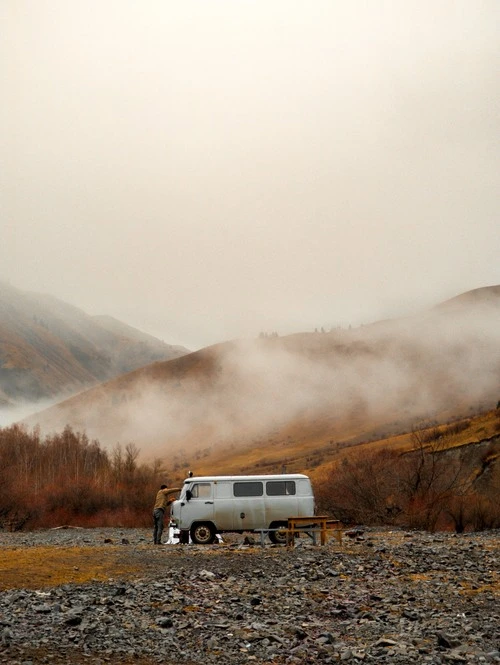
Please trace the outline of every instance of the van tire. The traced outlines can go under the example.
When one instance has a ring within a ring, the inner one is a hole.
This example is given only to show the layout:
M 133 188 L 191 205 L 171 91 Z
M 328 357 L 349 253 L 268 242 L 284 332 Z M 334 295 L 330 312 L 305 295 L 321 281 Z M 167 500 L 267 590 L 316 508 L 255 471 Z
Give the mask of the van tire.
M 270 541 L 274 544 L 287 544 L 287 535 L 285 531 L 287 528 L 287 523 L 273 523 L 270 528 L 279 529 L 278 531 L 269 531 L 269 537 Z
M 198 523 L 192 526 L 190 532 L 192 542 L 196 544 L 211 544 L 215 541 L 216 537 L 216 532 L 213 523 Z

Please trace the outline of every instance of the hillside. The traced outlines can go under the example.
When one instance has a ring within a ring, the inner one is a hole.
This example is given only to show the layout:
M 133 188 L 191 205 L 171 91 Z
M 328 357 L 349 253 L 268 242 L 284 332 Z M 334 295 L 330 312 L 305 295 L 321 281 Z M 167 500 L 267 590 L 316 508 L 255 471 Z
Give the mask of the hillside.
M 219 470 L 252 465 L 265 469 L 288 463 L 290 458 L 303 457 L 302 468 L 314 467 L 313 458 L 323 449 L 351 445 L 408 432 L 413 426 L 444 422 L 493 408 L 500 396 L 500 287 L 486 287 L 407 318 L 385 321 L 355 329 L 222 343 L 169 361 L 154 363 L 86 391 L 26 420 L 28 425 L 40 424 L 44 431 L 59 429 L 69 424 L 106 444 L 134 442 L 146 458 L 159 457 L 180 474 L 187 464 L 206 468 L 209 461 Z
M 425 440 L 437 431 L 442 434 L 443 449 L 461 451 L 469 446 L 484 450 L 492 445 L 498 448 L 495 460 L 500 456 L 500 410 L 489 410 L 470 417 L 462 418 L 438 425 L 405 431 L 397 435 L 339 441 L 306 440 L 300 437 L 282 444 L 272 439 L 265 444 L 246 448 L 236 452 L 230 447 L 211 451 L 209 455 L 190 458 L 197 474 L 201 475 L 212 472 L 214 468 L 224 467 L 224 473 L 278 473 L 284 470 L 291 473 L 298 472 L 305 473 L 318 482 L 327 475 L 337 469 L 342 460 L 353 457 L 362 458 L 385 449 L 395 450 L 403 454 L 415 448 L 415 435 Z M 179 478 L 183 477 L 187 465 L 181 466 Z
M 48 295 L 24 292 L 5 283 L 0 283 L 0 406 L 9 406 L 21 402 L 34 402 L 68 395 L 158 360 L 167 360 L 187 353 L 187 349 L 166 344 L 155 338 L 132 328 L 110 317 L 90 316 L 81 310 Z

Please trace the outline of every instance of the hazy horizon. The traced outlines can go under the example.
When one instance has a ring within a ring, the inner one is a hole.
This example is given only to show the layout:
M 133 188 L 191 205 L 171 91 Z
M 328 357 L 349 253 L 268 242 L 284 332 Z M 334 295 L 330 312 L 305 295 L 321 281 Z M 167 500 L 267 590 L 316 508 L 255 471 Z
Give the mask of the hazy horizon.
M 353 1 L 187 2 L 115 0 L 81 2 L 74 0 L 5 0 L 1 5 L 0 75 L 5 98 L 0 113 L 2 240 L 0 244 L 0 278 L 20 289 L 51 294 L 91 314 L 108 314 L 168 342 L 194 349 L 234 338 L 256 337 L 260 332 L 288 333 L 364 323 L 416 312 L 471 289 L 500 283 L 500 234 L 498 224 L 500 141 L 499 2 L 447 0 L 441 2 Z

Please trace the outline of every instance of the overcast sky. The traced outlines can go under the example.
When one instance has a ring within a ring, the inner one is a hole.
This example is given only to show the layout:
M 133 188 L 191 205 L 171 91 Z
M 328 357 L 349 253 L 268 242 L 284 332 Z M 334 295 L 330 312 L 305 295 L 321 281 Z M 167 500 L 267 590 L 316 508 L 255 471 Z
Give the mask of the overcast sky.
M 280 334 L 360 323 L 413 312 L 473 288 L 500 283 L 500 36 L 499 0 L 300 0 L 2 0 L 1 5 L 1 193 L 0 278 L 20 288 L 50 293 L 93 314 L 109 314 L 169 342 L 195 349 L 212 343 L 274 331 Z

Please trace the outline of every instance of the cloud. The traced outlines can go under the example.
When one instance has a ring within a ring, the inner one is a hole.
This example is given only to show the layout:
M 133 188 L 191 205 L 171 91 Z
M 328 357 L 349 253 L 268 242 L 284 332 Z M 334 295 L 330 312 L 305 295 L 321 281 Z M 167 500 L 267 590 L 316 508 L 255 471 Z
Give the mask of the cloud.
M 6 157 L 2 180 L 5 221 L 0 250 L 1 277 L 23 288 L 49 292 L 93 314 L 108 313 L 167 341 L 195 348 L 237 337 L 251 337 L 266 329 L 285 333 L 349 323 L 356 324 L 411 311 L 477 286 L 500 283 L 497 221 L 499 174 L 498 2 L 326 2 L 178 3 L 149 0 L 140 6 L 128 0 L 80 3 L 9 0 L 3 3 L 2 77 L 1 142 Z

